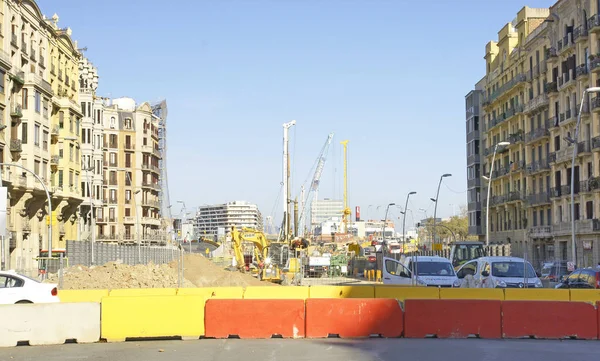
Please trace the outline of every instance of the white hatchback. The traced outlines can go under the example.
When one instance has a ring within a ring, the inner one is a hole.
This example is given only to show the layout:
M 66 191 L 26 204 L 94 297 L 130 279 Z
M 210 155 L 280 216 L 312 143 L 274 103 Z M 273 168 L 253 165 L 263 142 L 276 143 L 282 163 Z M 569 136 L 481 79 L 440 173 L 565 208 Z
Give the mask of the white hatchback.
M 25 276 L 19 274 L 13 271 L 0 271 L 0 304 L 44 303 L 55 303 L 60 302 L 58 295 L 57 284 L 46 284 Z

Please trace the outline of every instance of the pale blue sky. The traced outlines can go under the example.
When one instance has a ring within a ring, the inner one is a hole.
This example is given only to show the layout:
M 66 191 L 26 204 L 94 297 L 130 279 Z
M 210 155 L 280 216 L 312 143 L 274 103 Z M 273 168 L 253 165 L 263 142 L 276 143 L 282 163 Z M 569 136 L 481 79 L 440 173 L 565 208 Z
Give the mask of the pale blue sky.
M 314 0 L 226 0 L 198 1 L 119 0 L 88 1 L 72 0 L 38 0 L 42 11 L 49 17 L 56 13 L 60 16 L 59 26 L 73 28 L 73 36 L 100 71 L 100 94 L 113 97 L 130 96 L 139 101 L 166 98 L 169 106 L 168 129 L 168 164 L 171 201 L 185 200 L 188 207 L 243 199 L 258 204 L 264 216 L 281 216 L 282 206 L 279 196 L 282 168 L 282 123 L 296 118 L 297 124 L 289 136 L 294 165 L 293 195 L 297 195 L 330 131 L 336 133 L 322 179 L 320 197 L 341 198 L 343 173 L 340 140 L 349 139 L 349 201 L 352 209 L 359 204 L 363 217 L 383 218 L 383 208 L 367 207 L 395 202 L 403 205 L 408 191 L 418 191 L 409 204 L 415 220 L 424 216 L 418 209 L 425 208 L 431 217 L 438 178 L 443 173 L 452 173 L 440 190 L 439 216 L 451 216 L 454 206 L 466 205 L 466 174 L 464 96 L 484 74 L 484 52 L 486 41 L 497 39 L 497 33 L 525 4 L 520 0 L 433 0 L 429 1 L 377 0 L 318 1 Z M 549 7 L 553 0 L 529 0 L 530 7 Z M 391 219 L 400 216 L 398 209 L 391 210 Z M 409 211 L 408 224 L 413 221 Z

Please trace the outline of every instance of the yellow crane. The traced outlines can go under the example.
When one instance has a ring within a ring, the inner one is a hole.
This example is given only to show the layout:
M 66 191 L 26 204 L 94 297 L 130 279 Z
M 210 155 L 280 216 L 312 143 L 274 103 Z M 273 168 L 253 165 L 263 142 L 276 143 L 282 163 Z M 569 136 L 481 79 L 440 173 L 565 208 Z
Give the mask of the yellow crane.
M 343 146 L 344 152 L 344 187 L 343 196 L 344 200 L 343 219 L 344 234 L 348 234 L 348 218 L 351 214 L 351 211 L 348 205 L 347 181 L 347 149 L 348 139 L 340 142 Z

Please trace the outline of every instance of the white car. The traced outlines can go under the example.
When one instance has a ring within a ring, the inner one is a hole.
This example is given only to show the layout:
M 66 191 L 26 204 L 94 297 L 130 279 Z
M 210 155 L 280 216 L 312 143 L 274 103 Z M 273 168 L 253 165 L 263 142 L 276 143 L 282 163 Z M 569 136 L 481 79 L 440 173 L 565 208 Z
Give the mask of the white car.
M 470 261 L 462 265 L 457 272 L 458 282 L 454 285 L 457 287 L 493 288 L 542 288 L 542 282 L 530 263 L 521 258 L 515 257 L 483 257 Z M 465 277 L 469 275 L 472 276 L 472 284 L 465 283 Z
M 408 285 L 415 284 L 423 286 L 442 287 L 452 287 L 458 279 L 450 261 L 445 258 L 437 256 L 413 256 L 405 259 L 404 264 L 392 258 L 384 258 L 383 283 L 393 285 Z
M 0 271 L 0 304 L 12 304 L 35 303 L 55 303 L 60 302 L 58 295 L 57 284 L 46 284 L 19 274 L 13 271 Z

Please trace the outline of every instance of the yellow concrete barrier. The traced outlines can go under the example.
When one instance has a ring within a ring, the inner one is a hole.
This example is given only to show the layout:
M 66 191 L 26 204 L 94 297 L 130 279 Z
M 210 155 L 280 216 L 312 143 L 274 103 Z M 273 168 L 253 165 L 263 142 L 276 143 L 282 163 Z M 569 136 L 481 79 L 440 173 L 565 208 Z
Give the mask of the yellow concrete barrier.
M 61 302 L 66 303 L 76 303 L 89 302 L 100 303 L 102 298 L 109 296 L 109 290 L 105 289 L 99 290 L 92 289 L 88 290 L 58 290 L 58 296 Z
M 309 286 L 309 298 L 374 298 L 375 292 L 375 286 L 366 286 L 358 285 L 356 286 Z
M 303 286 L 277 287 L 269 286 L 250 286 L 246 287 L 243 298 L 246 299 L 305 299 L 309 298 L 309 287 Z
M 199 295 L 203 296 L 205 300 L 211 299 L 241 299 L 244 297 L 244 293 L 245 289 L 242 287 L 203 287 L 201 288 L 181 288 L 177 290 L 177 295 Z
M 406 299 L 439 299 L 440 297 L 439 288 L 435 287 L 416 287 L 394 286 L 376 286 L 375 289 L 375 298 L 394 298 L 403 301 Z
M 468 299 L 491 300 L 504 300 L 505 296 L 503 290 L 504 289 L 488 288 L 440 288 L 439 293 L 440 299 Z
M 204 307 L 197 307 L 205 303 L 202 296 L 187 295 L 189 296 L 115 296 L 103 297 L 101 305 L 101 337 L 109 342 L 120 342 L 130 338 L 182 337 L 184 339 L 197 339 L 204 334 Z
M 507 301 L 516 300 L 557 301 L 570 301 L 570 294 L 568 289 L 541 289 L 537 288 L 519 289 L 508 288 L 504 289 L 505 299 Z
M 596 302 L 600 301 L 600 290 L 592 289 L 570 289 L 570 300 L 577 302 L 586 302 L 595 304 Z
M 132 288 L 130 289 L 114 289 L 109 291 L 109 297 L 116 296 L 122 297 L 125 296 L 174 296 L 178 293 L 176 288 L 142 288 L 138 289 Z

